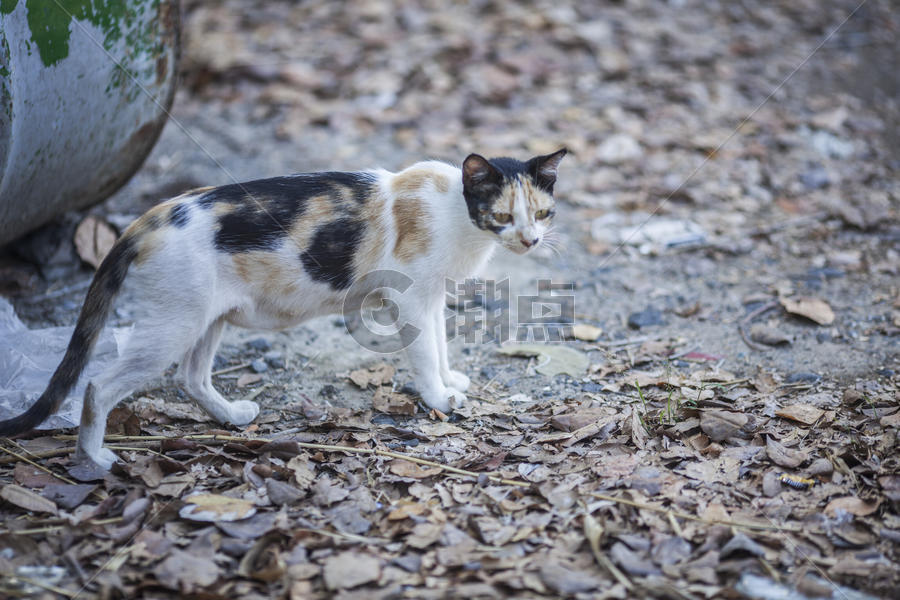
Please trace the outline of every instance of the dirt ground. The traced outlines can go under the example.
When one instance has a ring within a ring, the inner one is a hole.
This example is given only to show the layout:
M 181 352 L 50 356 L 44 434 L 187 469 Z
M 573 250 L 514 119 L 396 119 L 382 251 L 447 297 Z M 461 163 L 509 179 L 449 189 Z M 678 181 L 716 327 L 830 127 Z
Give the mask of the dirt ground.
M 584 598 L 895 598 L 900 576 L 900 465 L 897 454 L 900 309 L 900 184 L 898 180 L 898 15 L 888 0 L 863 2 L 542 2 L 247 2 L 184 2 L 182 86 L 160 141 L 132 181 L 100 207 L 62 217 L 0 255 L 3 292 L 29 327 L 73 324 L 91 273 L 71 244 L 73 228 L 89 214 L 120 229 L 147 208 L 188 188 L 304 171 L 382 167 L 395 170 L 426 157 L 459 163 L 469 152 L 522 157 L 569 147 L 557 184 L 559 248 L 543 248 L 525 257 L 498 255 L 482 275 L 488 282 L 509 279 L 509 296 L 476 298 L 475 306 L 518 322 L 517 297 L 537 295 L 539 279 L 571 285 L 576 335 L 529 358 L 501 353 L 498 340 L 451 342 L 451 361 L 474 380 L 469 405 L 445 421 L 415 405 L 405 359 L 365 350 L 345 330 L 359 323 L 330 316 L 282 333 L 229 330 L 217 358 L 215 383 L 229 398 L 254 398 L 263 410 L 247 430 L 218 430 L 176 389 L 165 387 L 137 395 L 112 415 L 109 431 L 123 461 L 106 477 L 70 463 L 71 431 L 45 431 L 0 444 L 1 594 L 81 597 L 314 598 L 571 597 Z M 110 324 L 131 323 L 126 292 Z M 465 312 L 447 308 L 469 330 Z

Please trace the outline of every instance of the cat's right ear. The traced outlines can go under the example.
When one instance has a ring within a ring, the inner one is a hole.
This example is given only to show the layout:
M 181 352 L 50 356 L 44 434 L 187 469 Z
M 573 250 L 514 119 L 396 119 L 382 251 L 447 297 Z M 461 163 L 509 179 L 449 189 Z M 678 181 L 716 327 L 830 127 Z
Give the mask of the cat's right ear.
M 500 173 L 495 167 L 490 164 L 488 160 L 480 155 L 472 153 L 468 156 L 463 163 L 462 169 L 464 189 L 477 190 L 495 186 L 499 183 L 502 177 Z

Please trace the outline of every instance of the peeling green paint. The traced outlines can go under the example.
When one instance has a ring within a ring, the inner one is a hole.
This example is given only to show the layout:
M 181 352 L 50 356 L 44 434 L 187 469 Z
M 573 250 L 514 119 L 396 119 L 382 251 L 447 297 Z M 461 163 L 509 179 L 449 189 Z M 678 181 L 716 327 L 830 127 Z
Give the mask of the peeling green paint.
M 44 66 L 52 66 L 69 55 L 69 41 L 72 29 L 71 20 L 75 19 L 88 21 L 101 29 L 104 34 L 103 46 L 108 50 L 122 35 L 122 20 L 127 17 L 129 12 L 126 0 L 51 0 L 26 0 L 27 20 L 33 41 L 37 47 Z
M 69 57 L 71 37 L 79 25 L 72 20 L 91 24 L 99 30 L 96 40 L 111 56 L 116 63 L 106 87 L 106 91 L 121 90 L 129 103 L 140 94 L 140 86 L 135 84 L 134 79 L 148 85 L 155 77 L 155 59 L 165 52 L 165 42 L 160 37 L 159 9 L 161 0 L 23 0 L 0 0 L 0 16 L 11 14 L 17 7 L 24 10 L 24 16 L 31 38 L 24 40 L 28 54 L 35 48 L 44 67 L 52 67 Z M 0 61 L 0 77 L 9 76 L 8 71 Z
M 12 118 L 12 99 L 9 86 L 12 71 L 11 70 L 10 50 L 7 38 L 4 32 L 0 29 L 0 103 L 2 103 L 2 110 L 7 120 L 11 122 Z

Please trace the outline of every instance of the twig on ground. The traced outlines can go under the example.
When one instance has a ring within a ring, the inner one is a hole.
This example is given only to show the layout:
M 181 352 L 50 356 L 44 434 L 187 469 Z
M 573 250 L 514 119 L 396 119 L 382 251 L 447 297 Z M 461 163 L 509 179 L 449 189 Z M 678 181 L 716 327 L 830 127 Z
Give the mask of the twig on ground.
M 228 367 L 214 371 L 210 374 L 213 376 L 216 376 L 239 370 L 250 367 L 252 363 L 251 362 L 248 362 Z
M 38 469 L 47 473 L 68 484 L 75 484 L 74 481 L 56 473 L 49 469 L 3 446 L 0 446 L 0 450 L 10 455 L 14 459 L 0 459 L 0 463 L 21 461 L 29 464 Z M 29 452 L 32 456 L 36 456 L 34 454 Z
M 782 531 L 799 532 L 803 530 L 797 527 L 750 523 L 721 519 L 707 519 L 686 513 L 665 508 L 645 504 L 619 497 L 602 494 L 590 491 L 589 495 L 599 499 L 627 505 L 643 510 L 648 510 L 660 513 L 668 513 L 674 518 L 679 518 L 712 525 L 723 525 L 741 529 Z
M 344 452 L 389 457 L 403 460 L 431 467 L 435 467 L 447 472 L 472 477 L 476 479 L 485 474 L 489 480 L 496 483 L 521 487 L 531 487 L 530 483 L 520 481 L 505 479 L 500 476 L 466 470 L 396 452 L 372 448 L 358 448 L 345 446 L 320 444 L 301 442 L 296 442 L 300 448 L 333 452 Z M 159 442 L 169 439 L 183 439 L 206 442 L 255 442 L 268 443 L 274 440 L 262 438 L 253 438 L 216 434 L 194 434 L 174 437 L 160 436 L 131 436 L 109 435 L 104 438 L 106 442 L 138 443 Z M 74 452 L 76 448 L 59 448 L 49 451 L 34 453 L 35 457 L 42 458 L 64 455 Z M 61 435 L 54 438 L 62 440 L 74 440 L 77 436 L 69 435 Z M 0 464 L 15 462 L 16 459 L 2 458 Z M 141 450 L 144 448 L 128 448 L 134 450 Z
M 746 326 L 750 324 L 753 320 L 768 311 L 779 306 L 779 302 L 776 300 L 772 300 L 753 311 L 741 320 L 738 325 L 738 329 L 741 337 L 747 346 L 754 350 L 763 351 L 768 348 L 764 346 L 751 341 L 745 330 Z
M 13 584 L 16 582 L 20 582 L 50 591 L 56 594 L 70 598 L 76 597 L 80 592 L 72 591 L 33 579 L 26 577 L 16 575 L 12 575 L 5 579 L 7 584 Z

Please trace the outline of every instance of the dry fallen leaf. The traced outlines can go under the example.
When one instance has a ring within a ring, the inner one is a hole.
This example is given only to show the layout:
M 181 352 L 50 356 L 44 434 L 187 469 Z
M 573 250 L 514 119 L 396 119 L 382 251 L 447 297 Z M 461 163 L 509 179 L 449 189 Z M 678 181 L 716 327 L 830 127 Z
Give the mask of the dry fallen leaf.
M 441 469 L 437 467 L 424 468 L 415 463 L 400 459 L 394 459 L 389 464 L 389 470 L 394 474 L 403 477 L 407 477 L 416 479 L 420 479 L 432 476 L 440 473 Z
M 778 416 L 808 425 L 812 425 L 820 419 L 824 415 L 825 411 L 809 404 L 792 404 L 784 407 L 775 413 Z
M 34 512 L 44 512 L 56 515 L 58 511 L 57 506 L 54 502 L 32 491 L 15 484 L 9 484 L 4 486 L 0 492 L 0 497 L 8 502 L 26 510 Z
M 154 570 L 154 575 L 160 584 L 170 589 L 188 594 L 196 589 L 208 586 L 216 582 L 220 574 L 219 568 L 212 559 L 196 556 L 189 552 L 176 549 L 165 560 L 158 564 Z
M 416 413 L 418 404 L 416 399 L 408 394 L 398 393 L 394 392 L 390 386 L 386 385 L 382 385 L 377 388 L 373 400 L 373 408 L 377 411 L 392 414 L 398 414 L 411 416 Z
M 791 344 L 791 337 L 773 327 L 763 324 L 755 324 L 750 328 L 749 335 L 753 341 L 763 344 L 774 346 L 786 344 Z
M 252 384 L 257 383 L 262 380 L 263 376 L 260 374 L 250 373 L 243 374 L 237 379 L 236 384 L 238 388 L 242 388 Z
M 74 243 L 80 258 L 97 269 L 116 241 L 117 235 L 111 226 L 104 221 L 94 216 L 87 216 L 76 228 L 74 236 Z
M 354 551 L 348 551 L 337 555 L 329 557 L 325 562 L 323 575 L 326 588 L 332 590 L 353 588 L 377 580 L 381 574 L 381 565 L 379 559 L 370 555 Z
M 557 344 L 553 345 L 547 344 L 523 344 L 515 343 L 506 345 L 496 350 L 502 354 L 514 356 L 529 357 L 539 356 L 538 365 L 534 368 L 537 372 L 551 377 L 563 373 L 569 374 L 573 377 L 579 377 L 585 374 L 589 365 L 589 360 L 586 354 L 570 347 Z
M 835 518 L 837 510 L 843 510 L 856 516 L 863 517 L 874 513 L 878 508 L 881 502 L 879 498 L 872 502 L 867 502 L 855 496 L 846 496 L 833 499 L 826 506 L 824 511 L 827 516 Z
M 819 299 L 808 297 L 799 297 L 781 298 L 780 302 L 786 311 L 793 314 L 805 317 L 821 325 L 827 325 L 832 323 L 835 318 L 835 314 L 828 303 Z
M 741 413 L 716 409 L 700 411 L 700 425 L 703 432 L 713 441 L 724 441 L 734 437 L 746 438 L 753 428 L 753 422 L 748 415 Z
M 786 447 L 770 436 L 767 436 L 766 447 L 767 453 L 770 459 L 776 464 L 783 467 L 792 468 L 797 467 L 805 461 L 808 457 L 807 453 L 803 451 L 791 449 Z
M 366 368 L 356 370 L 351 372 L 349 376 L 350 380 L 361 389 L 365 389 L 370 386 L 380 386 L 390 384 L 395 372 L 394 367 L 386 363 L 379 363 L 379 364 Z
M 189 496 L 184 499 L 186 504 L 179 512 L 179 516 L 188 520 L 206 522 L 235 521 L 251 517 L 255 514 L 256 510 L 251 501 L 214 494 L 201 493 Z

